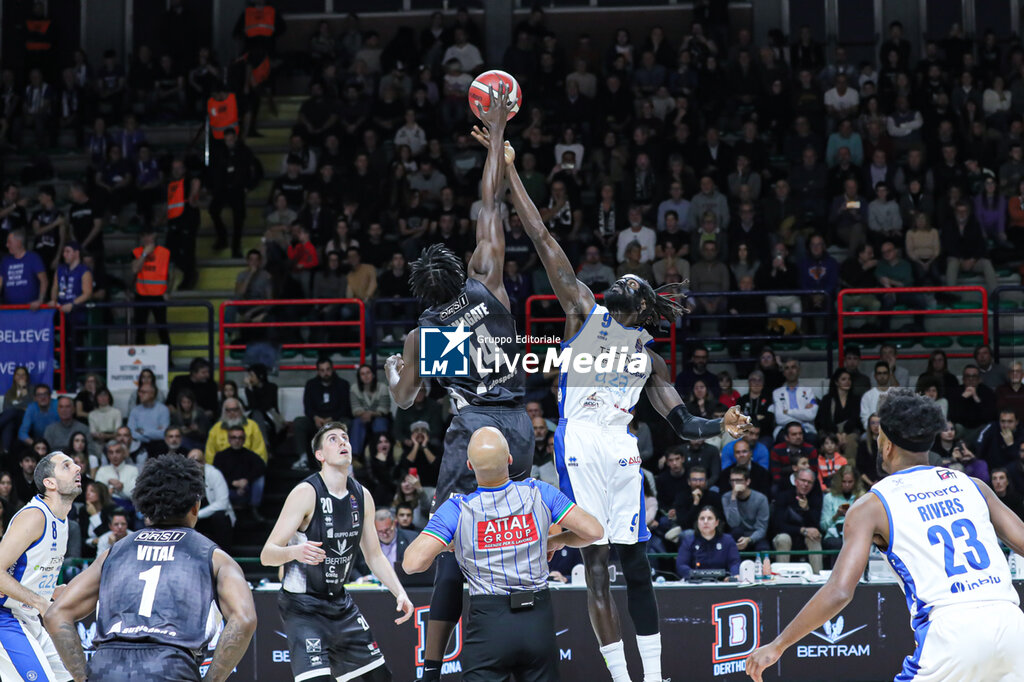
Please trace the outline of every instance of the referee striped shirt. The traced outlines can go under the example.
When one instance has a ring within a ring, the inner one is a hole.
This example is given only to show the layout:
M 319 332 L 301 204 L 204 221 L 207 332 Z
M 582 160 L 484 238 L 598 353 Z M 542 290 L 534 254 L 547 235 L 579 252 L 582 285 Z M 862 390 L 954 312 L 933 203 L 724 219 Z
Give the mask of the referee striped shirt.
M 443 503 L 422 532 L 446 545 L 453 542 L 456 558 L 468 580 L 470 595 L 506 595 L 513 592 L 546 589 L 549 571 L 546 556 L 546 543 L 550 525 L 561 521 L 576 505 L 552 485 L 533 479 L 518 482 L 510 481 L 498 488 L 481 487 L 469 495 L 453 497 Z

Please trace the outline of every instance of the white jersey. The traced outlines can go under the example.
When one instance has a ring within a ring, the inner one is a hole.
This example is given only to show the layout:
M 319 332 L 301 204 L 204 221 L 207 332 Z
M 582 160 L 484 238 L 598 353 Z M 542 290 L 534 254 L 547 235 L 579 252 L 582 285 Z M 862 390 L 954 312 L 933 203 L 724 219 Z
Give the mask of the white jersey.
M 916 630 L 928 623 L 932 610 L 944 606 L 994 601 L 1004 601 L 1019 604 L 1018 594 L 1012 585 L 1010 571 L 991 522 L 987 502 L 974 481 L 964 473 L 939 467 L 918 466 L 887 476 L 870 489 L 883 503 L 888 517 L 890 543 L 885 555 L 902 583 L 913 625 Z
M 34 541 L 7 571 L 27 589 L 47 599 L 51 598 L 56 586 L 66 551 L 68 535 L 67 521 L 56 517 L 41 497 L 37 495 L 16 513 L 14 519 L 32 509 L 40 510 L 44 514 L 45 526 L 42 535 Z M 33 617 L 38 616 L 37 610 L 5 596 L 0 606 L 10 610 L 16 617 Z
M 559 384 L 559 403 L 560 417 L 572 421 L 579 420 L 598 425 L 627 425 L 632 419 L 632 412 L 652 371 L 651 361 L 644 350 L 653 340 L 652 336 L 641 327 L 625 327 L 614 320 L 606 308 L 595 303 L 576 335 L 561 345 L 563 349 L 570 348 L 573 356 L 561 366 Z M 575 357 L 581 354 L 588 354 L 594 358 L 610 352 L 615 352 L 612 362 L 596 362 L 578 372 Z M 644 355 L 642 372 L 633 362 L 633 372 L 629 367 L 631 358 L 638 353 Z

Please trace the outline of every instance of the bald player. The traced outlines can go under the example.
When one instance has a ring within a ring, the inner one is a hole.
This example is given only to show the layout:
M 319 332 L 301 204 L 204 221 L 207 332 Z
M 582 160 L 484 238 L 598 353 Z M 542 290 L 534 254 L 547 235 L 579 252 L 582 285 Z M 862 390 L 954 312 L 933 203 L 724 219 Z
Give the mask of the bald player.
M 547 584 L 548 575 L 547 556 L 565 546 L 583 547 L 599 539 L 604 532 L 599 522 L 552 486 L 534 479 L 512 482 L 508 473 L 512 458 L 504 435 L 494 427 L 483 427 L 472 433 L 467 450 L 468 466 L 474 473 L 478 488 L 473 494 L 453 496 L 439 508 L 423 531 L 406 551 L 402 566 L 408 574 L 427 570 L 437 555 L 451 546 L 460 567 L 468 580 L 470 595 L 469 619 L 463 657 L 463 681 L 478 682 L 504 679 L 511 674 L 524 681 L 557 679 L 558 652 L 555 642 L 554 619 Z M 568 529 L 552 537 L 547 534 L 552 523 Z

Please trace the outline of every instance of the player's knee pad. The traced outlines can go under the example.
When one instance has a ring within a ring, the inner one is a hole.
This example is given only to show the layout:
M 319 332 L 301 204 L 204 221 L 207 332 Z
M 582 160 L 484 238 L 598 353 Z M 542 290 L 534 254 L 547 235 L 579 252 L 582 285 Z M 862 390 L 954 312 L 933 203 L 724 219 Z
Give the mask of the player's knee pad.
M 452 552 L 443 552 L 438 557 L 436 563 L 436 572 L 430 607 L 430 619 L 456 623 L 462 615 L 463 603 L 463 575 Z

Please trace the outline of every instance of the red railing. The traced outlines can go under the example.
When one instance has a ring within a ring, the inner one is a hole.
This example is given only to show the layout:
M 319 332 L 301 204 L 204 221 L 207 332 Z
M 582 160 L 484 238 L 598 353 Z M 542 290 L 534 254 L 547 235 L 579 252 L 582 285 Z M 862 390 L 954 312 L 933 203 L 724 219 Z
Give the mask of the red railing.
M 224 381 L 226 372 L 246 370 L 244 366 L 228 366 L 226 362 L 227 352 L 233 350 L 246 350 L 247 344 L 228 344 L 226 334 L 229 330 L 290 328 L 335 328 L 358 327 L 359 341 L 339 342 L 285 343 L 281 345 L 282 350 L 338 350 L 359 348 L 359 362 L 334 365 L 339 369 L 355 369 L 365 362 L 366 346 L 365 305 L 361 299 L 344 298 L 346 299 L 302 299 L 227 301 L 221 303 L 219 311 L 219 353 L 220 381 Z M 302 320 L 281 322 L 277 321 L 255 322 L 225 322 L 225 312 L 228 308 L 297 306 L 306 307 L 315 305 L 346 305 L 357 306 L 359 319 L 351 320 L 325 321 L 314 321 Z M 314 370 L 317 364 L 301 363 L 303 364 L 278 364 L 278 370 Z
M 531 340 L 533 338 L 532 329 L 533 325 L 544 323 L 564 323 L 567 316 L 563 313 L 557 316 L 543 317 L 533 317 L 532 309 L 534 302 L 545 301 L 557 301 L 557 296 L 549 294 L 550 295 L 534 295 L 527 298 L 525 306 L 525 334 L 527 338 L 525 346 L 525 352 L 530 354 L 533 344 Z M 667 360 L 673 382 L 677 373 L 677 333 L 675 325 L 670 325 L 669 336 L 654 337 L 655 342 L 670 344 L 670 352 Z M 603 294 L 597 294 L 594 298 L 598 301 L 603 300 Z M 536 344 L 540 345 L 551 345 L 549 344 Z
M 844 344 L 850 341 L 861 340 L 889 340 L 902 338 L 915 339 L 957 336 L 979 336 L 984 344 L 989 344 L 989 326 L 988 291 L 982 286 L 949 286 L 945 287 L 908 287 L 853 289 L 842 289 L 837 296 L 837 324 L 839 359 L 841 365 L 844 360 Z M 868 311 L 849 311 L 844 304 L 844 296 L 859 295 L 871 295 L 879 297 L 889 294 L 955 294 L 960 293 L 981 294 L 981 307 L 967 308 L 911 309 Z M 887 331 L 867 332 L 845 332 L 845 320 L 852 318 L 871 318 L 921 316 L 971 316 L 980 314 L 981 328 L 961 331 L 914 331 L 892 332 Z M 914 359 L 928 358 L 930 353 L 901 354 L 901 358 Z M 950 352 L 949 357 L 972 357 L 972 352 Z M 863 359 L 876 359 L 877 356 L 863 355 Z
M 54 357 L 60 362 L 55 362 L 54 375 L 60 375 L 60 384 L 53 387 L 61 393 L 65 392 L 67 383 L 66 368 L 65 314 L 60 308 L 47 305 L 41 305 L 38 310 L 53 310 L 57 312 L 58 321 L 55 327 L 56 334 L 54 340 Z M 10 305 L 0 305 L 0 311 L 13 310 L 31 310 L 32 306 L 28 304 Z

